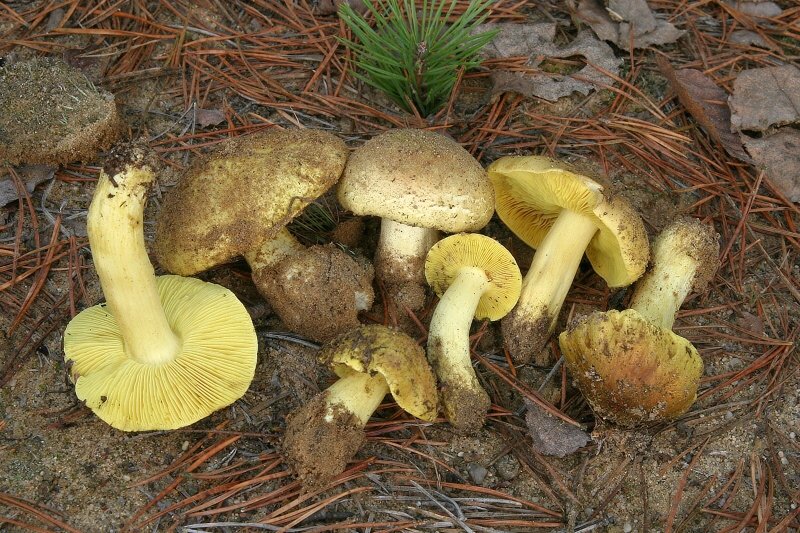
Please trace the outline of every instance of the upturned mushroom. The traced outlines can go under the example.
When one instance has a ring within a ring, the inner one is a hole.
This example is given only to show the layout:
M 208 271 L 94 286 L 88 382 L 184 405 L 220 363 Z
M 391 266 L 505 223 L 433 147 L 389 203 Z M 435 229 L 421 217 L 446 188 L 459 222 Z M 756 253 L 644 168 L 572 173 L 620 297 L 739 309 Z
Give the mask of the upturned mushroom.
M 522 283 L 522 292 L 517 306 L 501 323 L 504 341 L 515 361 L 548 365 L 551 361 L 544 344 L 553 333 L 559 313 L 585 252 L 595 272 L 612 288 L 629 285 L 645 271 L 648 260 L 648 239 L 642 220 L 629 203 L 620 197 L 606 198 L 602 184 L 569 170 L 564 164 L 540 156 L 506 156 L 495 161 L 487 170 L 496 193 L 496 210 L 502 221 L 527 244 L 537 250 Z
M 341 139 L 322 131 L 273 129 L 222 142 L 214 152 L 192 165 L 165 199 L 156 226 L 155 252 L 158 262 L 168 271 L 182 275 L 192 275 L 244 256 L 251 268 L 254 283 L 289 329 L 322 343 L 359 324 L 357 313 L 370 308 L 374 297 L 372 286 L 373 268 L 365 261 L 357 261 L 333 245 L 305 247 L 284 227 L 302 210 L 336 183 L 344 168 L 349 151 Z
M 424 304 L 424 278 L 423 267 L 426 253 L 437 239 L 439 231 L 450 233 L 476 231 L 484 227 L 491 218 L 494 208 L 494 195 L 484 169 L 466 150 L 446 136 L 430 131 L 411 129 L 398 129 L 385 132 L 371 139 L 351 154 L 338 188 L 338 198 L 341 205 L 356 214 L 381 217 L 381 231 L 374 261 L 377 277 L 383 281 L 392 295 L 410 309 L 420 309 Z
M 115 428 L 126 431 L 165 430 L 186 426 L 233 402 L 245 393 L 253 377 L 257 358 L 257 340 L 252 322 L 245 308 L 230 291 L 220 286 L 194 279 L 170 275 L 156 277 L 146 251 L 143 230 L 143 210 L 154 175 L 154 158 L 142 145 L 115 147 L 102 170 L 88 213 L 87 230 L 94 263 L 107 303 L 87 308 L 72 319 L 64 333 L 65 358 L 78 397 L 100 418 Z
M 426 280 L 440 298 L 430 322 L 427 345 L 427 354 L 439 381 L 441 399 L 446 417 L 458 431 L 472 431 L 481 427 L 490 406 L 490 399 L 480 384 L 471 363 L 469 340 L 470 327 L 474 318 L 496 320 L 504 316 L 514 307 L 520 294 L 521 274 L 513 256 L 495 240 L 481 234 L 457 234 L 435 243 L 427 255 L 425 266 Z
M 321 488 L 344 470 L 348 461 L 356 454 L 364 439 L 364 427 L 387 393 L 391 393 L 398 406 L 419 419 L 433 421 L 437 415 L 438 401 L 435 380 L 421 347 L 412 339 L 403 333 L 380 325 L 368 325 L 353 330 L 343 335 L 322 349 L 318 357 L 339 376 L 339 380 L 302 407 L 288 415 L 283 450 L 288 461 L 307 489 Z
M 620 311 L 596 312 L 579 320 L 560 335 L 559 340 L 570 374 L 597 414 L 622 426 L 631 427 L 645 423 L 673 419 L 687 411 L 694 402 L 703 368 L 702 360 L 692 343 L 672 331 L 675 315 L 689 293 L 703 291 L 718 266 L 718 236 L 712 227 L 695 220 L 678 220 L 661 233 L 654 244 L 652 267 L 636 285 L 629 310 Z

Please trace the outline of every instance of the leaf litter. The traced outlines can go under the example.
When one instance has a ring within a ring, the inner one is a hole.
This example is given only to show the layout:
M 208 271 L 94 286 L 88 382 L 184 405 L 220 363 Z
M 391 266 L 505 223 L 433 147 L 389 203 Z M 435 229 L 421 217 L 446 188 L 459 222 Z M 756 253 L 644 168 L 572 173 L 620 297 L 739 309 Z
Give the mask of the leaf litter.
M 759 170 L 728 157 L 711 135 L 699 131 L 686 106 L 663 92 L 666 81 L 654 65 L 654 51 L 633 49 L 619 78 L 586 97 L 562 98 L 557 106 L 509 93 L 500 94 L 468 116 L 447 111 L 426 120 L 406 115 L 367 93 L 348 75 L 348 60 L 335 40 L 341 29 L 334 17 L 317 17 L 304 2 L 206 2 L 199 16 L 194 2 L 164 0 L 104 8 L 71 0 L 57 4 L 0 3 L 1 49 L 31 47 L 41 54 L 61 54 L 65 40 L 80 49 L 96 38 L 110 59 L 103 79 L 127 111 L 134 134 L 159 135 L 151 142 L 167 165 L 178 170 L 221 139 L 265 127 L 315 126 L 342 133 L 354 147 L 384 128 L 412 123 L 445 130 L 486 163 L 507 153 L 543 153 L 585 160 L 604 170 L 640 210 L 651 233 L 673 212 L 652 213 L 653 197 L 667 197 L 676 211 L 714 223 L 723 237 L 722 265 L 709 293 L 692 297 L 677 318 L 676 331 L 694 342 L 707 362 L 698 404 L 677 422 L 628 433 L 607 427 L 583 448 L 561 458 L 537 453 L 518 414 L 522 395 L 550 413 L 592 428 L 593 415 L 562 370 L 552 394 L 540 399 L 529 384 L 540 381 L 540 370 L 513 366 L 504 356 L 493 325 L 480 325 L 473 338 L 480 377 L 493 401 L 489 425 L 474 435 L 454 436 L 446 424 L 419 424 L 386 402 L 368 426 L 368 445 L 325 493 L 303 494 L 276 453 L 285 413 L 303 400 L 277 369 L 289 374 L 298 344 L 290 336 L 266 337 L 282 327 L 266 311 L 256 325 L 264 344 L 279 343 L 288 356 L 281 362 L 265 354 L 249 394 L 230 408 L 186 430 L 126 435 L 111 431 L 76 404 L 63 367 L 58 337 L 67 319 L 84 305 L 91 264 L 85 241 L 61 234 L 57 212 L 50 221 L 42 198 L 78 215 L 87 207 L 97 164 L 63 166 L 45 190 L 20 189 L 21 201 L 0 210 L 0 307 L 10 310 L 17 326 L 13 369 L 0 369 L 0 429 L 3 439 L 0 522 L 12 528 L 94 531 L 101 515 L 106 529 L 261 529 L 292 531 L 460 529 L 522 531 L 556 528 L 588 531 L 607 526 L 624 530 L 783 530 L 800 527 L 797 425 L 800 415 L 797 361 L 800 210 L 770 189 Z M 687 33 L 668 52 L 671 63 L 700 71 L 726 91 L 738 72 L 797 55 L 790 12 L 769 20 L 752 20 L 724 4 L 665 1 L 657 9 Z M 512 2 L 497 1 L 493 22 L 558 21 L 560 44 L 573 38 L 569 7 L 543 3 L 531 12 Z M 567 301 L 570 314 L 611 306 L 616 296 L 587 269 L 581 269 Z M 264 305 L 249 293 L 247 273 L 235 264 L 207 276 L 234 289 L 248 306 Z M 491 60 L 483 70 L 464 74 L 460 91 L 474 90 L 496 70 L 530 70 L 514 57 Z M 221 128 L 197 132 L 183 121 L 194 107 L 225 110 L 227 121 Z M 778 48 L 727 47 L 728 30 L 742 21 Z M 745 310 L 763 322 L 763 333 L 740 323 L 739 312 Z M 367 322 L 399 323 L 378 307 L 363 317 Z M 422 341 L 431 308 L 412 318 Z M 487 471 L 480 484 L 467 482 L 476 464 Z M 145 229 L 159 206 L 151 203 Z M 328 384 L 308 374 L 314 388 Z M 0 328 L 11 321 L 0 312 Z M 42 33 L 52 18 L 52 33 Z
M 673 43 L 685 33 L 666 20 L 657 18 L 644 0 L 610 0 L 605 6 L 598 0 L 580 0 L 576 15 L 578 19 L 588 24 L 600 39 L 611 42 L 623 49 L 628 50 L 632 47 L 636 49 Z

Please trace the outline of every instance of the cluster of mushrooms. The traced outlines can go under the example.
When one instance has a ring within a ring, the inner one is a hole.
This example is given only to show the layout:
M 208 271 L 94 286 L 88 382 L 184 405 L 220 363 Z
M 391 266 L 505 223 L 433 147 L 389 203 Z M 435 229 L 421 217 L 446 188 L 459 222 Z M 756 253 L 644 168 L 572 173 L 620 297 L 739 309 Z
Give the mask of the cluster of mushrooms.
M 241 398 L 255 374 L 258 346 L 252 319 L 231 291 L 189 276 L 242 257 L 250 264 L 254 284 L 289 329 L 325 344 L 318 357 L 340 377 L 334 384 L 287 417 L 284 453 L 307 487 L 322 486 L 343 471 L 364 440 L 364 426 L 389 392 L 399 407 L 418 418 L 433 422 L 441 411 L 456 430 L 466 432 L 480 429 L 491 404 L 471 365 L 469 334 L 473 319 L 501 320 L 504 342 L 516 362 L 547 364 L 546 345 L 583 256 L 612 289 L 636 283 L 629 310 L 597 312 L 574 321 L 558 339 L 572 377 L 597 414 L 626 427 L 679 416 L 694 402 L 703 364 L 694 346 L 671 331 L 676 312 L 690 292 L 702 289 L 717 267 L 718 239 L 710 225 L 679 219 L 657 238 L 652 256 L 642 219 L 622 197 L 610 195 L 602 184 L 546 157 L 506 155 L 485 169 L 449 137 L 425 130 L 401 129 L 381 133 L 351 153 L 340 138 L 322 131 L 273 129 L 225 141 L 212 153 L 194 163 L 164 200 L 157 218 L 153 251 L 159 265 L 170 274 L 156 277 L 145 247 L 142 212 L 157 170 L 153 155 L 141 144 L 117 146 L 104 165 L 89 211 L 87 228 L 95 266 L 107 302 L 84 310 L 71 321 L 64 334 L 64 353 L 77 396 L 110 426 L 127 431 L 174 429 L 188 425 Z M 382 218 L 374 265 L 333 245 L 304 247 L 285 227 L 296 215 L 336 184 L 339 204 L 356 215 Z M 439 296 L 429 327 L 426 350 L 404 332 L 379 325 L 361 325 L 357 314 L 373 306 L 373 276 L 377 276 L 394 302 L 413 310 L 425 306 L 426 284 Z M 495 214 L 536 253 L 524 279 L 512 254 L 494 239 L 478 233 Z

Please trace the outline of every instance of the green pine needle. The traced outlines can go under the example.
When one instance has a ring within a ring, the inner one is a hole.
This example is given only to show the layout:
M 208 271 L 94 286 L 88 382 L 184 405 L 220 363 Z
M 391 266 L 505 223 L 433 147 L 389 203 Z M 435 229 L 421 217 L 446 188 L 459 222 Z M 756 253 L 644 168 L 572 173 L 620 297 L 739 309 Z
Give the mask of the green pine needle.
M 458 0 L 423 0 L 419 11 L 414 0 L 363 0 L 375 22 L 373 27 L 345 1 L 340 4 L 339 15 L 354 35 L 355 40 L 340 39 L 354 53 L 356 66 L 362 71 L 353 73 L 358 79 L 383 92 L 394 102 L 407 111 L 413 112 L 414 108 L 424 117 L 437 111 L 448 101 L 460 69 L 469 70 L 480 65 L 479 51 L 496 36 L 496 30 L 471 35 L 473 28 L 486 20 L 491 0 L 472 0 L 462 15 L 453 23 L 447 24 Z

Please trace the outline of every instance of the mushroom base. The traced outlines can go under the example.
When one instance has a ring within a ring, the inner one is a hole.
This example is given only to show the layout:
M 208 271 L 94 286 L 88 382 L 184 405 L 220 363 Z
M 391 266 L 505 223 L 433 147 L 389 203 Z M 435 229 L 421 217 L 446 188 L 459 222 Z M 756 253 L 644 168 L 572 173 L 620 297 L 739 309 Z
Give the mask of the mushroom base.
M 508 349 L 515 363 L 522 364 L 532 363 L 537 366 L 552 366 L 555 360 L 551 351 L 545 347 L 555 327 L 557 316 L 552 316 L 547 308 L 539 309 L 532 313 L 529 309 L 518 307 L 501 320 L 501 329 L 505 345 Z
M 358 262 L 333 245 L 311 247 L 298 254 L 288 256 L 274 266 L 253 270 L 252 278 L 259 291 L 269 302 L 288 329 L 319 342 L 326 342 L 343 333 L 359 326 L 358 313 L 371 307 L 374 297 L 372 286 L 373 269 L 366 261 Z
M 444 413 L 450 423 L 457 432 L 463 434 L 469 433 L 479 430 L 483 425 L 487 414 L 491 405 L 491 401 L 487 393 L 476 382 L 476 387 L 467 388 L 456 384 L 443 383 L 440 391 Z
M 283 452 L 290 466 L 297 474 L 306 490 L 310 491 L 322 488 L 346 469 L 347 463 L 354 457 L 364 440 L 365 436 L 360 419 L 339 405 L 329 406 L 324 393 L 317 396 L 305 405 L 287 416 L 287 423 L 283 446 Z M 329 423 L 325 417 L 332 418 Z

